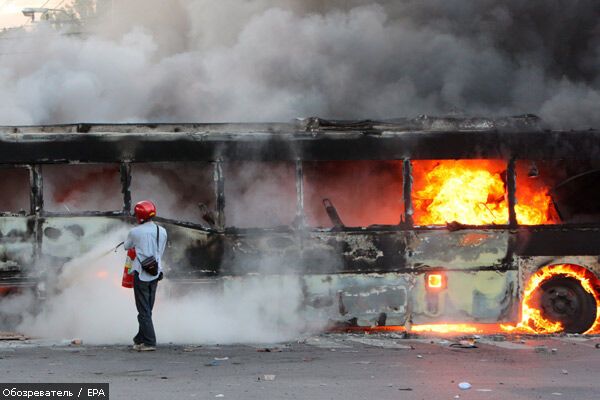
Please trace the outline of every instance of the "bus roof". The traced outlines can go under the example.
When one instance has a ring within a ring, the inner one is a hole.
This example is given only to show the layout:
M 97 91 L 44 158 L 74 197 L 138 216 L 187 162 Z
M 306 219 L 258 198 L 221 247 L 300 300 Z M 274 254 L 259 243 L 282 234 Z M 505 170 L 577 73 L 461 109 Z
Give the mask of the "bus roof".
M 546 129 L 537 117 L 529 115 L 492 119 L 486 118 L 423 117 L 376 121 L 333 121 L 312 117 L 288 123 L 234 123 L 202 124 L 198 123 L 122 124 L 78 124 L 35 126 L 0 126 L 0 163 L 15 163 L 106 162 L 129 161 L 133 162 L 243 160 L 281 161 L 288 160 L 357 160 L 430 159 L 476 159 L 480 158 L 553 159 L 564 158 L 583 159 L 600 158 L 600 130 L 563 131 Z

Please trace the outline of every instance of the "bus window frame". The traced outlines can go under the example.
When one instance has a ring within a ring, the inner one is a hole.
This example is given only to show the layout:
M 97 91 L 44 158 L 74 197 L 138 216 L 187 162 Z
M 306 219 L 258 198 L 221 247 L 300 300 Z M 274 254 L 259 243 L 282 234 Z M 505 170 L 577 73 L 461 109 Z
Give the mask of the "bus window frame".
M 32 180 L 32 169 L 31 165 L 25 164 L 14 164 L 4 163 L 0 165 L 0 169 L 17 169 L 26 170 L 28 178 L 27 182 L 29 189 L 29 203 L 28 207 L 24 208 L 25 213 L 18 211 L 0 210 L 0 217 L 14 216 L 31 217 L 35 212 L 33 207 Z
M 124 182 L 124 173 L 127 174 L 127 162 L 118 161 L 116 162 L 61 162 L 38 164 L 31 164 L 31 177 L 30 181 L 31 187 L 31 212 L 42 217 L 69 217 L 92 216 L 128 216 L 126 208 L 131 202 L 129 190 L 129 185 L 130 181 Z M 49 211 L 45 209 L 44 196 L 44 175 L 43 170 L 46 165 L 68 165 L 76 168 L 79 165 L 108 165 L 118 165 L 119 169 L 121 186 L 121 192 L 123 197 L 121 210 L 108 210 L 104 211 L 90 210 L 71 212 Z
M 221 160 L 213 161 L 175 161 L 137 162 L 125 161 L 121 162 L 121 178 L 124 201 L 123 211 L 121 215 L 126 216 L 133 217 L 133 209 L 131 191 L 131 183 L 134 176 L 132 169 L 132 165 L 156 165 L 167 164 L 188 163 L 197 164 L 202 163 L 212 166 L 212 172 L 214 184 L 213 190 L 215 205 L 215 210 L 214 208 L 216 223 L 214 227 L 207 227 L 199 223 L 177 219 L 161 217 L 159 209 L 159 215 L 154 218 L 157 221 L 208 232 L 224 232 L 224 206 L 225 202 L 224 195 L 224 185 Z
M 509 214 L 507 223 L 503 224 L 490 224 L 478 225 L 460 224 L 453 225 L 451 229 L 448 224 L 444 225 L 414 225 L 412 202 L 413 182 L 412 170 L 413 170 L 412 162 L 420 159 L 405 159 L 409 170 L 408 179 L 405 179 L 409 199 L 405 199 L 405 205 L 409 205 L 411 208 L 406 210 L 406 216 L 410 215 L 410 221 L 407 220 L 408 228 L 412 230 L 421 231 L 442 230 L 446 230 L 450 229 L 454 230 L 475 229 L 493 230 L 495 229 L 500 230 L 513 229 L 520 225 L 517 224 L 515 209 L 516 201 L 516 162 L 514 158 L 507 159 L 502 159 L 506 164 L 506 192 L 507 206 Z M 493 158 L 458 158 L 454 160 L 485 160 Z
M 366 226 L 353 226 L 345 225 L 342 227 L 321 227 L 308 225 L 305 212 L 304 171 L 304 163 L 308 160 L 296 159 L 296 219 L 290 227 L 296 230 L 305 230 L 319 232 L 340 231 L 372 231 L 376 230 L 387 231 L 391 231 L 404 230 L 412 227 L 412 213 L 409 220 L 408 209 L 412 210 L 412 204 L 410 198 L 411 179 L 410 178 L 410 159 L 388 159 L 384 160 L 362 159 L 334 160 L 317 160 L 326 162 L 331 161 L 393 161 L 402 163 L 402 176 L 403 180 L 401 197 L 403 201 L 403 206 L 401 212 L 398 216 L 399 223 L 395 224 L 373 224 Z M 263 228 L 249 228 L 254 230 Z

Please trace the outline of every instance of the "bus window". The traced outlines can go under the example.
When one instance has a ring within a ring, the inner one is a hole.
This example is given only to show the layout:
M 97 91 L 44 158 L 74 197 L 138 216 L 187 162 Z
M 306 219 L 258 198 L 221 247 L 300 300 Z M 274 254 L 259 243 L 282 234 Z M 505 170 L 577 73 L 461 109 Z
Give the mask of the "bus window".
M 3 196 L 0 196 L 0 213 L 17 213 L 22 212 L 29 213 L 30 207 L 30 190 L 29 173 L 27 169 L 23 168 L 0 168 L 0 180 L 3 190 Z
M 570 160 L 517 160 L 516 167 L 517 178 L 516 185 L 516 207 L 517 221 L 522 225 L 553 224 L 564 222 L 577 223 L 600 222 L 600 163 L 596 161 Z
M 42 169 L 44 204 L 44 209 L 51 212 L 70 213 L 89 211 L 120 211 L 123 207 L 123 199 L 119 165 L 115 164 L 62 164 L 60 165 L 44 165 Z
M 454 222 L 471 225 L 508 224 L 508 203 L 506 199 L 506 173 L 507 163 L 502 160 L 412 160 L 412 175 L 413 179 L 412 200 L 414 212 L 413 216 L 415 225 L 443 225 Z
M 304 162 L 305 212 L 309 226 L 330 227 L 334 224 L 329 217 L 324 206 L 324 200 L 328 198 L 336 209 L 342 222 L 345 226 L 396 225 L 400 223 L 404 211 L 403 192 L 403 161 L 381 161 L 361 160 L 357 161 L 326 161 Z
M 181 221 L 203 224 L 206 222 L 210 225 L 214 225 L 215 221 L 216 198 L 214 186 L 214 167 L 212 163 L 206 162 L 188 163 L 147 163 L 133 164 L 131 170 L 131 183 L 130 188 L 132 199 L 132 204 L 142 200 L 149 199 L 156 204 L 159 217 Z
M 292 224 L 296 214 L 295 162 L 229 162 L 224 164 L 225 202 L 225 218 L 227 226 L 240 228 L 288 226 Z

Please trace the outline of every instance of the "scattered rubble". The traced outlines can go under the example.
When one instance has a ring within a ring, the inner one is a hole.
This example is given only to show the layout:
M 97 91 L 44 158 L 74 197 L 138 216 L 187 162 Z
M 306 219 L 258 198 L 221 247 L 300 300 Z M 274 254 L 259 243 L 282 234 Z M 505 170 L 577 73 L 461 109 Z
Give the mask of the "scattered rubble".
M 459 342 L 450 344 L 449 347 L 462 348 L 477 348 L 478 346 L 474 344 L 476 343 L 475 339 L 469 339 L 467 340 L 460 340 Z
M 8 340 L 6 341 L 15 340 L 27 340 L 30 338 L 20 333 L 4 331 L 0 331 L 0 340 Z
M 534 351 L 537 353 L 548 353 L 549 351 L 547 347 L 548 346 L 542 345 L 538 346 L 535 346 Z

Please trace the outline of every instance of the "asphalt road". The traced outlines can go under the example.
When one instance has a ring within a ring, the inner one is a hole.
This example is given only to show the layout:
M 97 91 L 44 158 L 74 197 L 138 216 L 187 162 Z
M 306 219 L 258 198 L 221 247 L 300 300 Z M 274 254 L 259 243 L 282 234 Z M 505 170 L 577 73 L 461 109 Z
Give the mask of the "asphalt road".
M 70 345 L 39 341 L 0 341 L 0 382 L 109 382 L 111 399 L 335 399 L 420 399 L 424 400 L 451 399 L 504 400 L 509 399 L 600 399 L 600 348 L 594 347 L 600 340 L 596 337 L 581 337 L 507 338 L 503 342 L 484 337 L 477 340 L 475 348 L 454 347 L 453 342 L 442 339 L 403 339 L 396 335 L 331 334 L 307 338 L 295 342 L 272 345 L 185 346 L 181 345 L 163 345 L 155 352 L 138 353 L 125 346 L 99 346 Z M 473 386 L 467 390 L 458 389 L 459 382 L 468 382 Z

